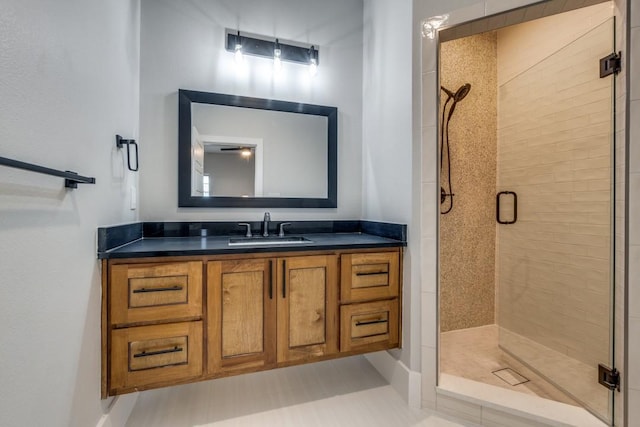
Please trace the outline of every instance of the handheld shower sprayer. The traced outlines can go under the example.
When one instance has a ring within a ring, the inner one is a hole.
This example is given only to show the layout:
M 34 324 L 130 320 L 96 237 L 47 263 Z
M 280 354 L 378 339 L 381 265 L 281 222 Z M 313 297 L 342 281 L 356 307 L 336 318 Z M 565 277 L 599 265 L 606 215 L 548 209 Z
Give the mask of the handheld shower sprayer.
M 454 194 L 452 190 L 451 177 L 451 166 L 449 142 L 449 123 L 451 119 L 457 103 L 463 100 L 469 93 L 471 89 L 471 85 L 468 82 L 460 87 L 454 92 L 441 85 L 441 90 L 447 94 L 447 98 L 444 104 L 442 112 L 441 142 L 440 153 L 440 168 L 442 173 L 444 162 L 444 156 L 445 146 L 446 144 L 447 160 L 448 192 L 445 190 L 444 186 L 441 186 L 441 204 L 444 204 L 448 197 L 450 198 L 450 205 L 445 211 L 441 211 L 441 214 L 447 214 L 453 209 L 453 198 Z M 445 120 L 445 113 L 448 105 L 451 100 L 453 100 L 447 116 L 446 123 Z

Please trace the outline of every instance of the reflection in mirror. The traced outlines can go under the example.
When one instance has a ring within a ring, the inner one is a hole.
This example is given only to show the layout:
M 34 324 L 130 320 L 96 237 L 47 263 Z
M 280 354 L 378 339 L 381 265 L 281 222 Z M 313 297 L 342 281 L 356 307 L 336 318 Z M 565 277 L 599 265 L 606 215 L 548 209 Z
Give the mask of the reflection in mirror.
M 198 207 L 337 207 L 337 108 L 203 92 L 179 90 L 179 206 Z
M 327 198 L 327 117 L 284 112 L 206 104 L 192 104 L 193 179 L 203 183 L 209 181 L 209 193 L 205 194 L 200 183 L 192 189 L 192 196 L 288 197 Z
M 199 132 L 196 126 L 192 126 L 192 186 L 191 195 L 197 197 L 221 196 L 242 197 L 263 197 L 263 142 L 261 138 L 246 138 L 208 135 L 204 135 Z

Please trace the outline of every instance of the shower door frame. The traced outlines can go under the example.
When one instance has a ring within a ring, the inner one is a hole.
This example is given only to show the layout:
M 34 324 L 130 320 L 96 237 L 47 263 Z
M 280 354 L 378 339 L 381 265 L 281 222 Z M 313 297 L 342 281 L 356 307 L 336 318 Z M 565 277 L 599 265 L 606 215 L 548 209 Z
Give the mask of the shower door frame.
M 618 130 L 616 119 L 616 88 L 618 83 L 616 79 L 617 72 L 612 78 L 611 98 L 612 112 L 610 136 L 611 146 L 611 180 L 610 203 L 611 207 L 610 268 L 610 310 L 609 341 L 610 365 L 612 369 L 616 369 L 616 340 L 623 337 L 618 337 L 615 319 L 617 310 L 623 310 L 626 314 L 627 297 L 625 292 L 624 301 L 621 306 L 616 306 L 616 252 L 618 239 L 616 235 L 616 201 L 617 193 L 616 188 L 618 172 L 616 162 L 617 147 L 619 143 L 625 143 L 625 153 L 628 153 L 628 137 L 623 141 L 618 141 L 616 134 Z M 436 252 L 438 261 L 435 266 L 436 276 L 436 386 L 440 385 L 440 293 L 441 289 L 439 260 L 440 256 L 440 214 L 438 209 L 436 224 Z M 441 106 L 440 76 L 441 42 L 439 31 L 435 31 L 434 40 L 436 47 L 436 66 L 435 70 L 436 92 L 435 104 Z M 610 391 L 608 399 L 610 406 L 610 419 L 605 419 L 599 414 L 591 412 L 593 416 L 610 425 L 614 425 L 616 418 L 616 404 L 615 391 Z M 467 20 L 441 29 L 449 29 L 469 25 L 477 21 L 487 19 L 487 16 L 481 16 L 476 19 Z M 627 239 L 628 207 L 628 198 L 625 194 L 623 225 L 625 223 L 625 233 L 623 239 Z M 624 418 L 626 422 L 627 407 L 626 402 L 627 394 L 624 373 L 620 373 L 620 380 L 625 387 L 624 400 Z M 616 41 L 616 30 L 619 24 L 612 13 L 613 23 L 613 50 L 615 53 Z M 537 4 L 533 3 L 501 12 L 494 16 L 505 14 L 521 9 L 527 9 Z M 439 111 L 436 120 L 436 124 L 438 147 L 442 125 Z M 464 35 L 452 38 L 447 41 L 479 34 L 488 30 L 472 31 Z M 621 167 L 623 179 L 628 179 L 628 165 Z M 438 187 L 441 182 L 441 168 L 437 167 L 436 180 Z M 625 240 L 623 259 L 627 258 L 628 244 Z M 558 0 L 545 0 L 537 3 L 554 3 Z M 627 343 L 624 339 L 624 354 L 627 355 Z M 628 269 L 625 261 L 624 270 L 626 275 Z M 515 25 L 527 21 L 523 18 L 521 22 L 510 24 Z M 622 129 L 628 129 L 627 120 Z M 566 12 L 568 10 L 561 10 L 555 14 Z M 626 161 L 628 164 L 628 154 L 625 154 Z M 628 182 L 624 185 L 628 192 Z M 628 283 L 625 276 L 624 283 Z M 441 155 L 438 149 L 437 156 Z M 628 117 L 628 105 L 626 111 Z

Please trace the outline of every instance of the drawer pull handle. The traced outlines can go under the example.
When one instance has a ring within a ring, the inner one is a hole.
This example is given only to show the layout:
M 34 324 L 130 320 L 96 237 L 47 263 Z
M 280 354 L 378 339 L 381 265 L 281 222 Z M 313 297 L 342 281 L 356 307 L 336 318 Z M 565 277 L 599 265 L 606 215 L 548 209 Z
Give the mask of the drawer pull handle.
M 388 321 L 388 319 L 378 319 L 380 320 L 362 321 L 358 321 L 354 324 L 357 326 L 371 325 L 374 324 L 387 323 Z
M 273 299 L 273 260 L 269 260 L 269 288 L 268 286 L 269 299 Z
M 379 271 L 377 272 L 358 272 L 357 271 L 356 276 L 365 276 L 372 275 L 387 274 L 387 272 L 385 271 Z
M 150 352 L 144 351 L 140 353 L 134 354 L 134 358 L 146 357 L 159 355 L 164 354 L 174 353 L 183 351 L 183 348 L 176 346 L 172 349 L 170 349 L 155 351 Z
M 286 297 L 286 283 L 287 275 L 286 260 L 283 260 L 283 264 L 282 288 L 282 298 L 285 299 Z
M 147 293 L 156 292 L 175 291 L 179 291 L 183 290 L 183 286 L 176 285 L 176 286 L 160 288 L 150 288 L 152 289 L 142 288 L 134 290 L 133 289 L 133 293 Z

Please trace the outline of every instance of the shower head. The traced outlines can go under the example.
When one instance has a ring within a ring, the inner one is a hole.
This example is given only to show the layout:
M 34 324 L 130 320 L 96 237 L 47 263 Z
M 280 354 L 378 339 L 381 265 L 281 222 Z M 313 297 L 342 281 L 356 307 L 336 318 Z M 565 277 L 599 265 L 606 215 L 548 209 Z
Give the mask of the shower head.
M 443 86 L 441 86 L 441 90 L 445 92 L 448 96 L 449 99 L 453 99 L 455 101 L 453 102 L 458 102 L 465 98 L 468 94 L 470 92 L 471 86 L 468 82 L 458 89 L 455 93 L 448 89 Z
M 471 86 L 468 82 L 462 86 L 452 95 L 454 99 L 454 102 L 458 102 L 465 98 L 468 94 L 470 92 Z
M 465 98 L 469 94 L 471 86 L 468 82 L 462 86 L 454 93 L 450 96 L 454 101 L 451 106 L 448 116 L 449 121 L 452 116 L 454 111 L 457 103 Z

